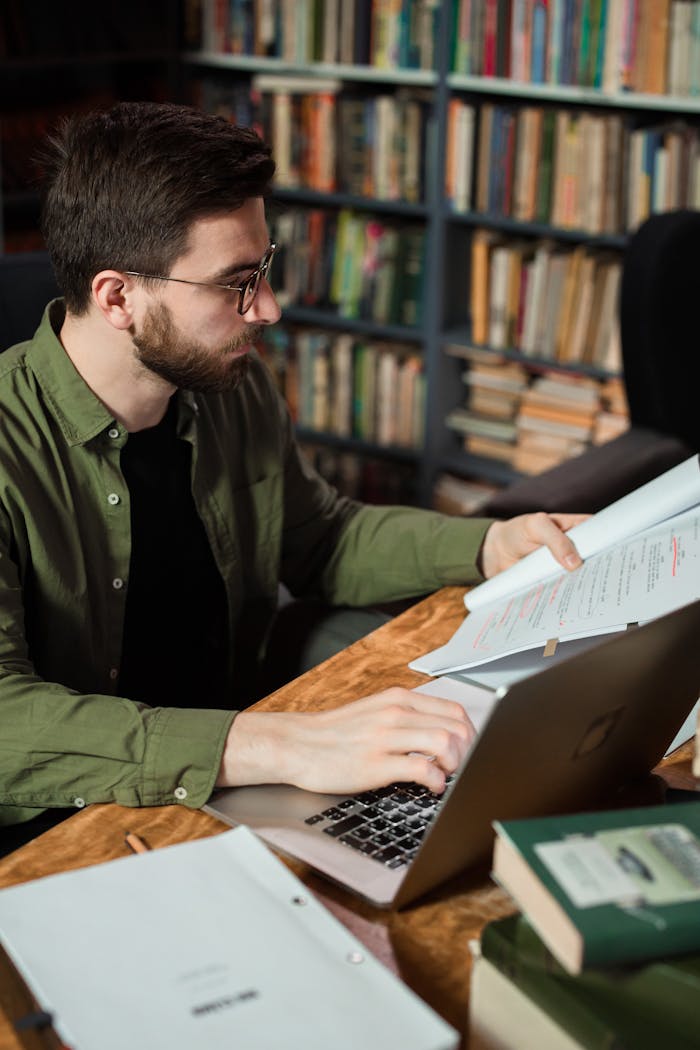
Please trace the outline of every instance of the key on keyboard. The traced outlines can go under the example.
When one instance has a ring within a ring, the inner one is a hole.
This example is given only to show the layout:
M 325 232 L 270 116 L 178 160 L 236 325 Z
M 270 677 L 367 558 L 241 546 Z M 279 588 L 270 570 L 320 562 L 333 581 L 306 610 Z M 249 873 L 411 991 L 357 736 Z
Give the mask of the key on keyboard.
M 437 795 L 416 784 L 396 784 L 388 787 L 362 792 L 306 819 L 307 824 L 312 825 L 346 845 L 392 868 L 402 866 L 412 860 L 429 825 L 444 799 L 445 795 Z M 454 779 L 448 776 L 448 784 Z

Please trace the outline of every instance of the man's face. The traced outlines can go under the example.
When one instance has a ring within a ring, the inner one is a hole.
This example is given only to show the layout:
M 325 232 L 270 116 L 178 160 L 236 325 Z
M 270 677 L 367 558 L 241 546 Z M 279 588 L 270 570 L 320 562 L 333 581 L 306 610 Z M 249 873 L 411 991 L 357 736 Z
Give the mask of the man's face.
M 235 388 L 247 373 L 249 349 L 259 336 L 262 325 L 275 323 L 280 317 L 280 310 L 268 283 L 262 278 L 255 301 L 243 316 L 238 311 L 239 293 L 218 287 L 163 282 L 147 297 L 141 320 L 132 329 L 135 356 L 140 365 L 179 388 L 203 391 L 218 391 Z M 248 201 L 239 209 L 228 214 L 200 219 L 193 224 L 188 240 L 188 249 L 173 265 L 169 277 L 191 281 L 238 285 L 257 267 L 269 243 L 262 199 L 256 198 Z

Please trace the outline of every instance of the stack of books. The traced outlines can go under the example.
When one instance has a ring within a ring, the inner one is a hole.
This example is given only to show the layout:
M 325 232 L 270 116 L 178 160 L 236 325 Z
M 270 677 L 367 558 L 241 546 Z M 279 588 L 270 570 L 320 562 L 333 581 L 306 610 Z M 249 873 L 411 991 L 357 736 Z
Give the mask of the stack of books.
M 446 425 L 464 436 L 464 449 L 472 454 L 486 456 L 511 463 L 517 431 L 515 422 L 521 398 L 528 386 L 528 375 L 523 366 L 476 348 L 448 347 L 448 351 L 469 361 L 469 368 L 462 375 L 466 388 L 466 406 L 452 411 L 446 418 Z
M 537 474 L 554 466 L 566 459 L 581 454 L 589 444 L 600 407 L 599 385 L 595 380 L 582 377 L 546 374 L 535 378 L 521 398 L 517 419 L 517 435 L 513 466 L 524 474 Z
M 630 426 L 623 378 L 615 376 L 603 381 L 573 373 L 547 371 L 533 375 L 524 364 L 483 348 L 448 344 L 445 352 L 470 363 L 462 376 L 466 389 L 466 404 L 447 413 L 445 425 L 462 436 L 464 449 L 472 455 L 489 457 L 505 463 L 523 474 L 537 474 L 585 451 L 590 444 L 602 444 L 619 436 Z
M 628 405 L 624 381 L 621 377 L 612 377 L 600 385 L 600 399 L 602 407 L 595 420 L 592 436 L 592 443 L 598 445 L 603 444 L 619 436 L 627 430 L 630 426 Z
M 519 1050 L 656 1050 L 660 1047 L 687 1050 L 699 1047 L 698 1004 L 700 1000 L 700 801 L 661 806 L 496 823 L 493 875 L 521 907 L 521 913 L 486 925 L 473 970 L 470 1003 L 471 1046 Z

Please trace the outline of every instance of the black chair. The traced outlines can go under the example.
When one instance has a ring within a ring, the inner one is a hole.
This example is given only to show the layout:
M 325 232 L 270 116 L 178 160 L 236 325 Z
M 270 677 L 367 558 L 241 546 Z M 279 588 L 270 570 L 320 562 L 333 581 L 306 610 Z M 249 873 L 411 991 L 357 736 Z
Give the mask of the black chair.
M 700 302 L 700 211 L 680 210 L 654 216 L 641 225 L 630 241 L 625 255 L 620 300 L 620 319 L 625 381 L 632 422 L 680 439 L 693 450 L 700 450 L 700 413 L 697 408 L 700 383 L 700 355 L 698 351 L 698 317 L 696 308 Z
M 700 450 L 700 355 L 697 348 L 697 326 L 696 295 L 700 301 L 700 283 L 697 257 L 700 246 L 700 211 L 680 210 L 651 216 L 631 237 L 624 255 L 619 308 L 624 377 L 632 427 L 623 435 L 537 476 L 513 483 L 493 497 L 479 513 L 502 518 L 537 510 L 595 512 L 674 466 Z
M 32 252 L 0 255 L 0 351 L 14 344 L 31 338 L 39 324 L 46 304 L 60 294 L 48 256 L 45 252 Z

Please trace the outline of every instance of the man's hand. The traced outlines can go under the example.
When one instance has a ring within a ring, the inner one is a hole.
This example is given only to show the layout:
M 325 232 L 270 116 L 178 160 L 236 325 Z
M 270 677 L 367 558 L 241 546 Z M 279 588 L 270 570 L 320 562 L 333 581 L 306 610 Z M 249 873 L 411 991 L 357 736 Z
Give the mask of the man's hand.
M 238 786 L 263 783 L 287 783 L 318 792 L 351 793 L 399 782 L 417 782 L 438 793 L 444 789 L 446 776 L 461 764 L 475 731 L 463 708 L 457 703 L 393 687 L 334 710 L 308 713 L 244 711 L 237 715 L 229 732 L 216 786 Z
M 573 543 L 565 534 L 569 529 L 587 519 L 590 515 L 562 514 L 549 514 L 542 512 L 518 516 L 506 521 L 493 523 L 487 531 L 481 550 L 481 567 L 484 577 L 489 578 L 509 567 L 539 547 L 546 546 L 558 562 L 567 570 L 577 569 L 582 561 Z

